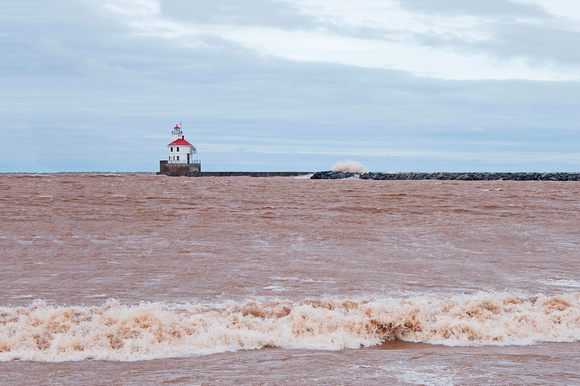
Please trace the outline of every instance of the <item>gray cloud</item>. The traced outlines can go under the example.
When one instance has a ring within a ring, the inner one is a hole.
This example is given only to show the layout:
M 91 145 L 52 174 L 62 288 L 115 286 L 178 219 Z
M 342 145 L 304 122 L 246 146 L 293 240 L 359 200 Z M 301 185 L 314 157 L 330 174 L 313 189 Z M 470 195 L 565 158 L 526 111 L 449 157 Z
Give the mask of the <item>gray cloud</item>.
M 504 60 L 508 60 L 520 58 L 528 61 L 534 65 L 546 65 L 552 63 L 556 63 L 568 66 L 576 66 L 580 64 L 580 52 L 569 47 L 580 46 L 580 32 L 561 29 L 556 26 L 541 24 L 509 23 L 498 22 L 486 24 L 483 29 L 490 38 L 479 41 L 468 41 L 460 38 L 456 35 L 444 34 L 415 34 L 413 40 L 425 46 L 445 48 L 451 50 L 473 54 L 484 54 Z
M 29 2 L 3 1 L 0 5 L 0 25 L 2 26 L 0 30 L 0 77 L 7 77 L 24 72 L 31 74 L 37 72 L 41 63 L 37 55 L 34 51 L 34 45 L 37 38 L 42 32 L 47 17 L 43 11 L 43 2 L 39 0 L 33 0 Z
M 445 48 L 459 52 L 488 55 L 502 60 L 523 59 L 534 65 L 543 65 L 555 63 L 567 66 L 577 66 L 580 62 L 580 54 L 572 48 L 580 45 L 580 33 L 572 29 L 566 29 L 567 24 L 535 5 L 518 3 L 507 0 L 493 0 L 482 2 L 454 0 L 409 0 L 400 2 L 402 7 L 413 12 L 438 14 L 443 16 L 470 15 L 480 22 L 473 28 L 471 37 L 480 29 L 483 39 L 463 38 L 460 34 L 444 33 L 416 33 L 412 39 L 423 46 Z
M 506 58 L 521 57 L 537 60 L 552 61 L 570 65 L 576 65 L 580 64 L 580 52 L 572 48 L 580 46 L 580 32 L 560 29 L 558 26 L 530 24 L 519 24 L 513 25 L 502 24 L 494 26 L 493 30 L 495 38 L 488 42 L 481 44 L 480 48 L 495 53 L 497 56 Z
M 317 25 L 317 21 L 310 16 L 303 13 L 290 2 L 279 0 L 250 0 L 240 1 L 218 0 L 162 0 L 162 13 L 168 17 L 177 20 L 202 24 L 235 25 L 246 25 L 265 26 L 291 30 L 296 29 L 312 29 Z
M 207 24 L 270 27 L 285 30 L 325 31 L 333 34 L 363 39 L 394 40 L 398 32 L 384 27 L 370 26 L 361 26 L 343 25 L 327 19 L 321 18 L 305 13 L 291 2 L 284 0 L 251 0 L 240 2 L 236 2 L 225 0 L 162 0 L 162 14 L 168 18 L 185 22 L 208 25 Z
M 401 7 L 413 12 L 448 15 L 490 16 L 496 17 L 500 16 L 517 17 L 528 17 L 545 18 L 549 15 L 538 6 L 531 4 L 524 4 L 506 0 L 464 1 L 466 0 L 401 0 L 399 3 Z

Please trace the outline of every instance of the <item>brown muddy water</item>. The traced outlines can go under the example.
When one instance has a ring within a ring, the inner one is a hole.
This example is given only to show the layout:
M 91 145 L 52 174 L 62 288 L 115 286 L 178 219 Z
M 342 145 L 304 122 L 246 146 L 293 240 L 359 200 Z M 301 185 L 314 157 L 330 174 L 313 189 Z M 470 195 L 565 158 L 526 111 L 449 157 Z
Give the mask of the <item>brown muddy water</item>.
M 55 174 L 38 175 L 0 174 L 0 382 L 6 384 L 125 384 L 313 384 L 580 384 L 580 182 L 315 180 L 290 177 L 238 177 L 176 178 L 146 174 Z

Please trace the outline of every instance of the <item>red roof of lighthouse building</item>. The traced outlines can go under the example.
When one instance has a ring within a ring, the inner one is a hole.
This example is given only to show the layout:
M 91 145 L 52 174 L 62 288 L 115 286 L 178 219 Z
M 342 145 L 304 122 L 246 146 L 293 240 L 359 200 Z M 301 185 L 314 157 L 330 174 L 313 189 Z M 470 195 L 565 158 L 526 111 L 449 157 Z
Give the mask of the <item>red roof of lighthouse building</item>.
M 176 146 L 180 145 L 185 146 L 192 146 L 191 144 L 182 137 L 170 143 L 168 146 Z

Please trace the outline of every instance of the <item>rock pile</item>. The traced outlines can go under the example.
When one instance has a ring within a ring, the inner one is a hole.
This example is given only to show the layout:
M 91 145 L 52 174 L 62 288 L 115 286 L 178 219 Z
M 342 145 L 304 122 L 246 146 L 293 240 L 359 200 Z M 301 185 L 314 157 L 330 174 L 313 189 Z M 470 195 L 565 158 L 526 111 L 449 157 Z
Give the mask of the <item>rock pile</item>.
M 473 181 L 496 180 L 531 181 L 531 180 L 540 181 L 580 181 L 580 173 L 569 173 L 553 172 L 549 173 L 529 172 L 499 172 L 495 173 L 481 172 L 469 172 L 465 173 L 457 172 L 412 173 L 393 173 L 371 172 L 362 174 L 354 173 L 329 171 L 315 172 L 310 179 L 341 179 L 355 177 L 362 179 L 375 180 L 458 180 Z

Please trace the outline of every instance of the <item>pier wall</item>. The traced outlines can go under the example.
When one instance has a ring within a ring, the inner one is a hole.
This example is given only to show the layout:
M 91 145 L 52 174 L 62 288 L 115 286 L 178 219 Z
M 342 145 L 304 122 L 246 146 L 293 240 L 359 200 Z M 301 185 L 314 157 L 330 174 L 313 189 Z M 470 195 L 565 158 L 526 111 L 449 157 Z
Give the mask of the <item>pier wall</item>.
M 160 160 L 160 171 L 156 174 L 163 174 L 173 176 L 182 176 L 198 174 L 201 172 L 201 163 L 170 163 L 166 160 Z
M 290 172 L 286 171 L 280 172 L 253 172 L 231 171 L 209 172 L 202 172 L 198 170 L 191 170 L 184 168 L 179 169 L 175 168 L 170 172 L 169 168 L 161 168 L 161 171 L 156 174 L 160 174 L 174 176 L 201 177 L 225 177 L 240 176 L 263 177 L 274 177 L 278 176 L 282 177 L 299 176 L 309 175 L 313 172 Z
M 199 177 L 220 176 L 242 176 L 263 177 L 267 177 L 284 176 L 282 177 L 291 176 L 298 176 L 307 175 L 313 173 L 305 172 L 239 172 L 226 171 L 222 172 L 201 172 L 195 175 Z

